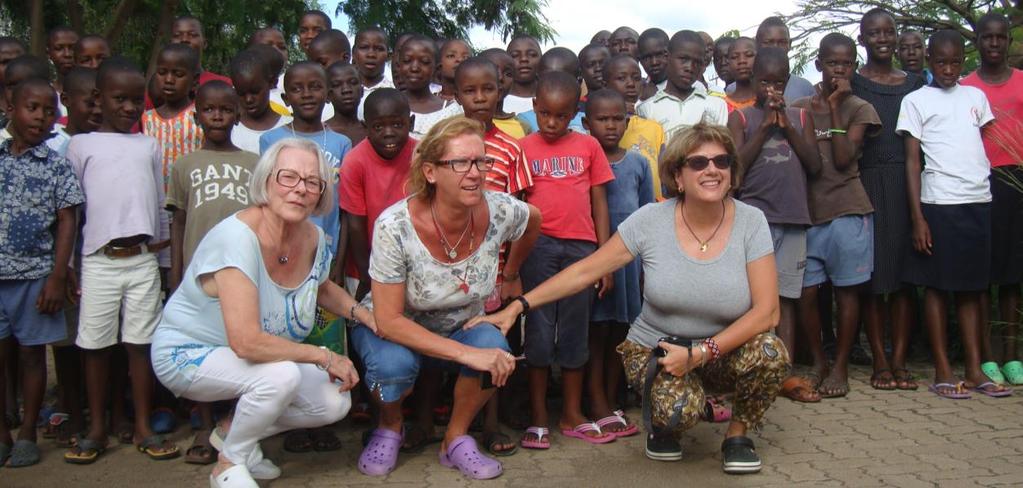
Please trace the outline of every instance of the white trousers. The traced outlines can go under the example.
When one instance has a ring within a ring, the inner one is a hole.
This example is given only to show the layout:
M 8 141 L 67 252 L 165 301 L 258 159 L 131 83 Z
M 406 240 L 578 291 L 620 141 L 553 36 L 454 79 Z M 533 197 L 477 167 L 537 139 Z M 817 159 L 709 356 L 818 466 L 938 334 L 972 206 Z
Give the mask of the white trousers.
M 340 393 L 338 385 L 330 381 L 327 373 L 318 369 L 315 365 L 294 362 L 254 363 L 241 359 L 228 347 L 220 347 L 206 357 L 194 375 L 193 381 L 182 396 L 196 401 L 207 402 L 234 399 L 238 400 L 230 430 L 225 440 L 222 453 L 234 464 L 251 465 L 262 459 L 250 459 L 260 440 L 284 431 L 302 428 L 313 428 L 335 423 L 346 416 L 352 403 L 348 392 Z

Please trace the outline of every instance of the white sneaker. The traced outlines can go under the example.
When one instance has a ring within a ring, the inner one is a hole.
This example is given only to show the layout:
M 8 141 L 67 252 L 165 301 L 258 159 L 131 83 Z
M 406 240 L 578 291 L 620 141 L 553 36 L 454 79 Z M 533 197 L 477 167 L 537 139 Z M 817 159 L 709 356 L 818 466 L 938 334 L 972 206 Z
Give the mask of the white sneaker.
M 235 465 L 216 476 L 210 475 L 210 484 L 211 488 L 260 488 L 244 465 Z
M 264 458 L 254 466 L 248 467 L 249 471 L 254 479 L 263 480 L 273 480 L 279 478 L 282 473 L 281 469 L 268 459 Z

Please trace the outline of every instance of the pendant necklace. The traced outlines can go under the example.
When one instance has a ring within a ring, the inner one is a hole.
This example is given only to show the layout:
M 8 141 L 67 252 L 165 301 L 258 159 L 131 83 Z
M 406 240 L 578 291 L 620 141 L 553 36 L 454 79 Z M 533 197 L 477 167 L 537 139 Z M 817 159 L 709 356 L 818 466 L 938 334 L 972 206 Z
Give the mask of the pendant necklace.
M 684 201 L 681 206 L 680 213 L 684 224 L 687 229 L 699 243 L 699 248 L 700 252 L 707 252 L 709 245 L 709 243 L 716 235 L 723 223 L 725 215 L 725 203 L 722 199 L 722 213 L 721 218 L 711 235 L 705 240 L 700 239 L 688 223 L 685 216 L 684 207 Z
M 469 286 L 467 282 L 467 278 L 469 273 L 469 263 L 465 263 L 466 268 L 464 274 L 458 279 L 461 283 L 458 288 L 465 294 L 469 294 Z M 471 255 L 473 251 L 475 234 L 473 229 L 470 230 L 469 247 L 468 254 Z
M 431 202 L 430 206 L 432 218 L 437 232 L 439 236 L 444 252 L 452 262 L 457 257 L 457 249 L 466 235 L 472 229 L 474 221 L 472 212 L 470 212 L 470 216 L 468 220 L 467 225 L 463 230 L 456 243 L 452 246 L 447 240 L 443 231 L 439 225 L 433 202 Z

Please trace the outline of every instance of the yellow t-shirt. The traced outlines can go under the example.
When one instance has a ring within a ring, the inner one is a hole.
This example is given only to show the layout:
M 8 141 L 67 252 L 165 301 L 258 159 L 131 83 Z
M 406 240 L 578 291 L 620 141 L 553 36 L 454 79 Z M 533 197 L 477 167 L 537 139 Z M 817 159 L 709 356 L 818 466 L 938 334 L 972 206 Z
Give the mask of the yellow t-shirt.
M 658 159 L 666 141 L 663 128 L 655 121 L 633 115 L 629 119 L 627 128 L 619 144 L 621 148 L 638 152 L 648 160 L 653 178 L 654 194 L 657 201 L 663 201 L 662 188 L 658 166 Z
M 519 120 L 517 116 L 513 116 L 506 119 L 502 119 L 494 118 L 493 121 L 494 125 L 503 132 L 516 139 L 521 139 L 528 135 L 527 127 Z

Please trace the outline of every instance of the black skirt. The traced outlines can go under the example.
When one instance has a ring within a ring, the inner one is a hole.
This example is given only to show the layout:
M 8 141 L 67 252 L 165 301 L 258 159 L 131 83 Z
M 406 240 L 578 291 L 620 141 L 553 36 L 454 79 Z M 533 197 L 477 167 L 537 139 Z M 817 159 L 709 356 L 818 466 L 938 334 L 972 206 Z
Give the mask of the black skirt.
M 992 234 L 991 285 L 1011 285 L 1023 282 L 1023 168 L 1016 166 L 1006 166 L 993 169 L 991 178 L 992 206 Z
M 912 250 L 907 260 L 905 279 L 909 283 L 945 291 L 982 291 L 988 288 L 990 276 L 991 230 L 991 203 L 972 203 L 953 205 L 922 204 L 922 210 L 929 227 L 933 244 L 930 256 Z
M 906 257 L 912 250 L 911 234 L 912 230 L 908 204 L 907 178 L 904 164 L 883 164 L 860 167 L 860 178 L 874 209 L 874 268 L 870 283 L 871 291 L 876 294 L 885 294 L 897 291 L 904 287 L 903 277 Z

